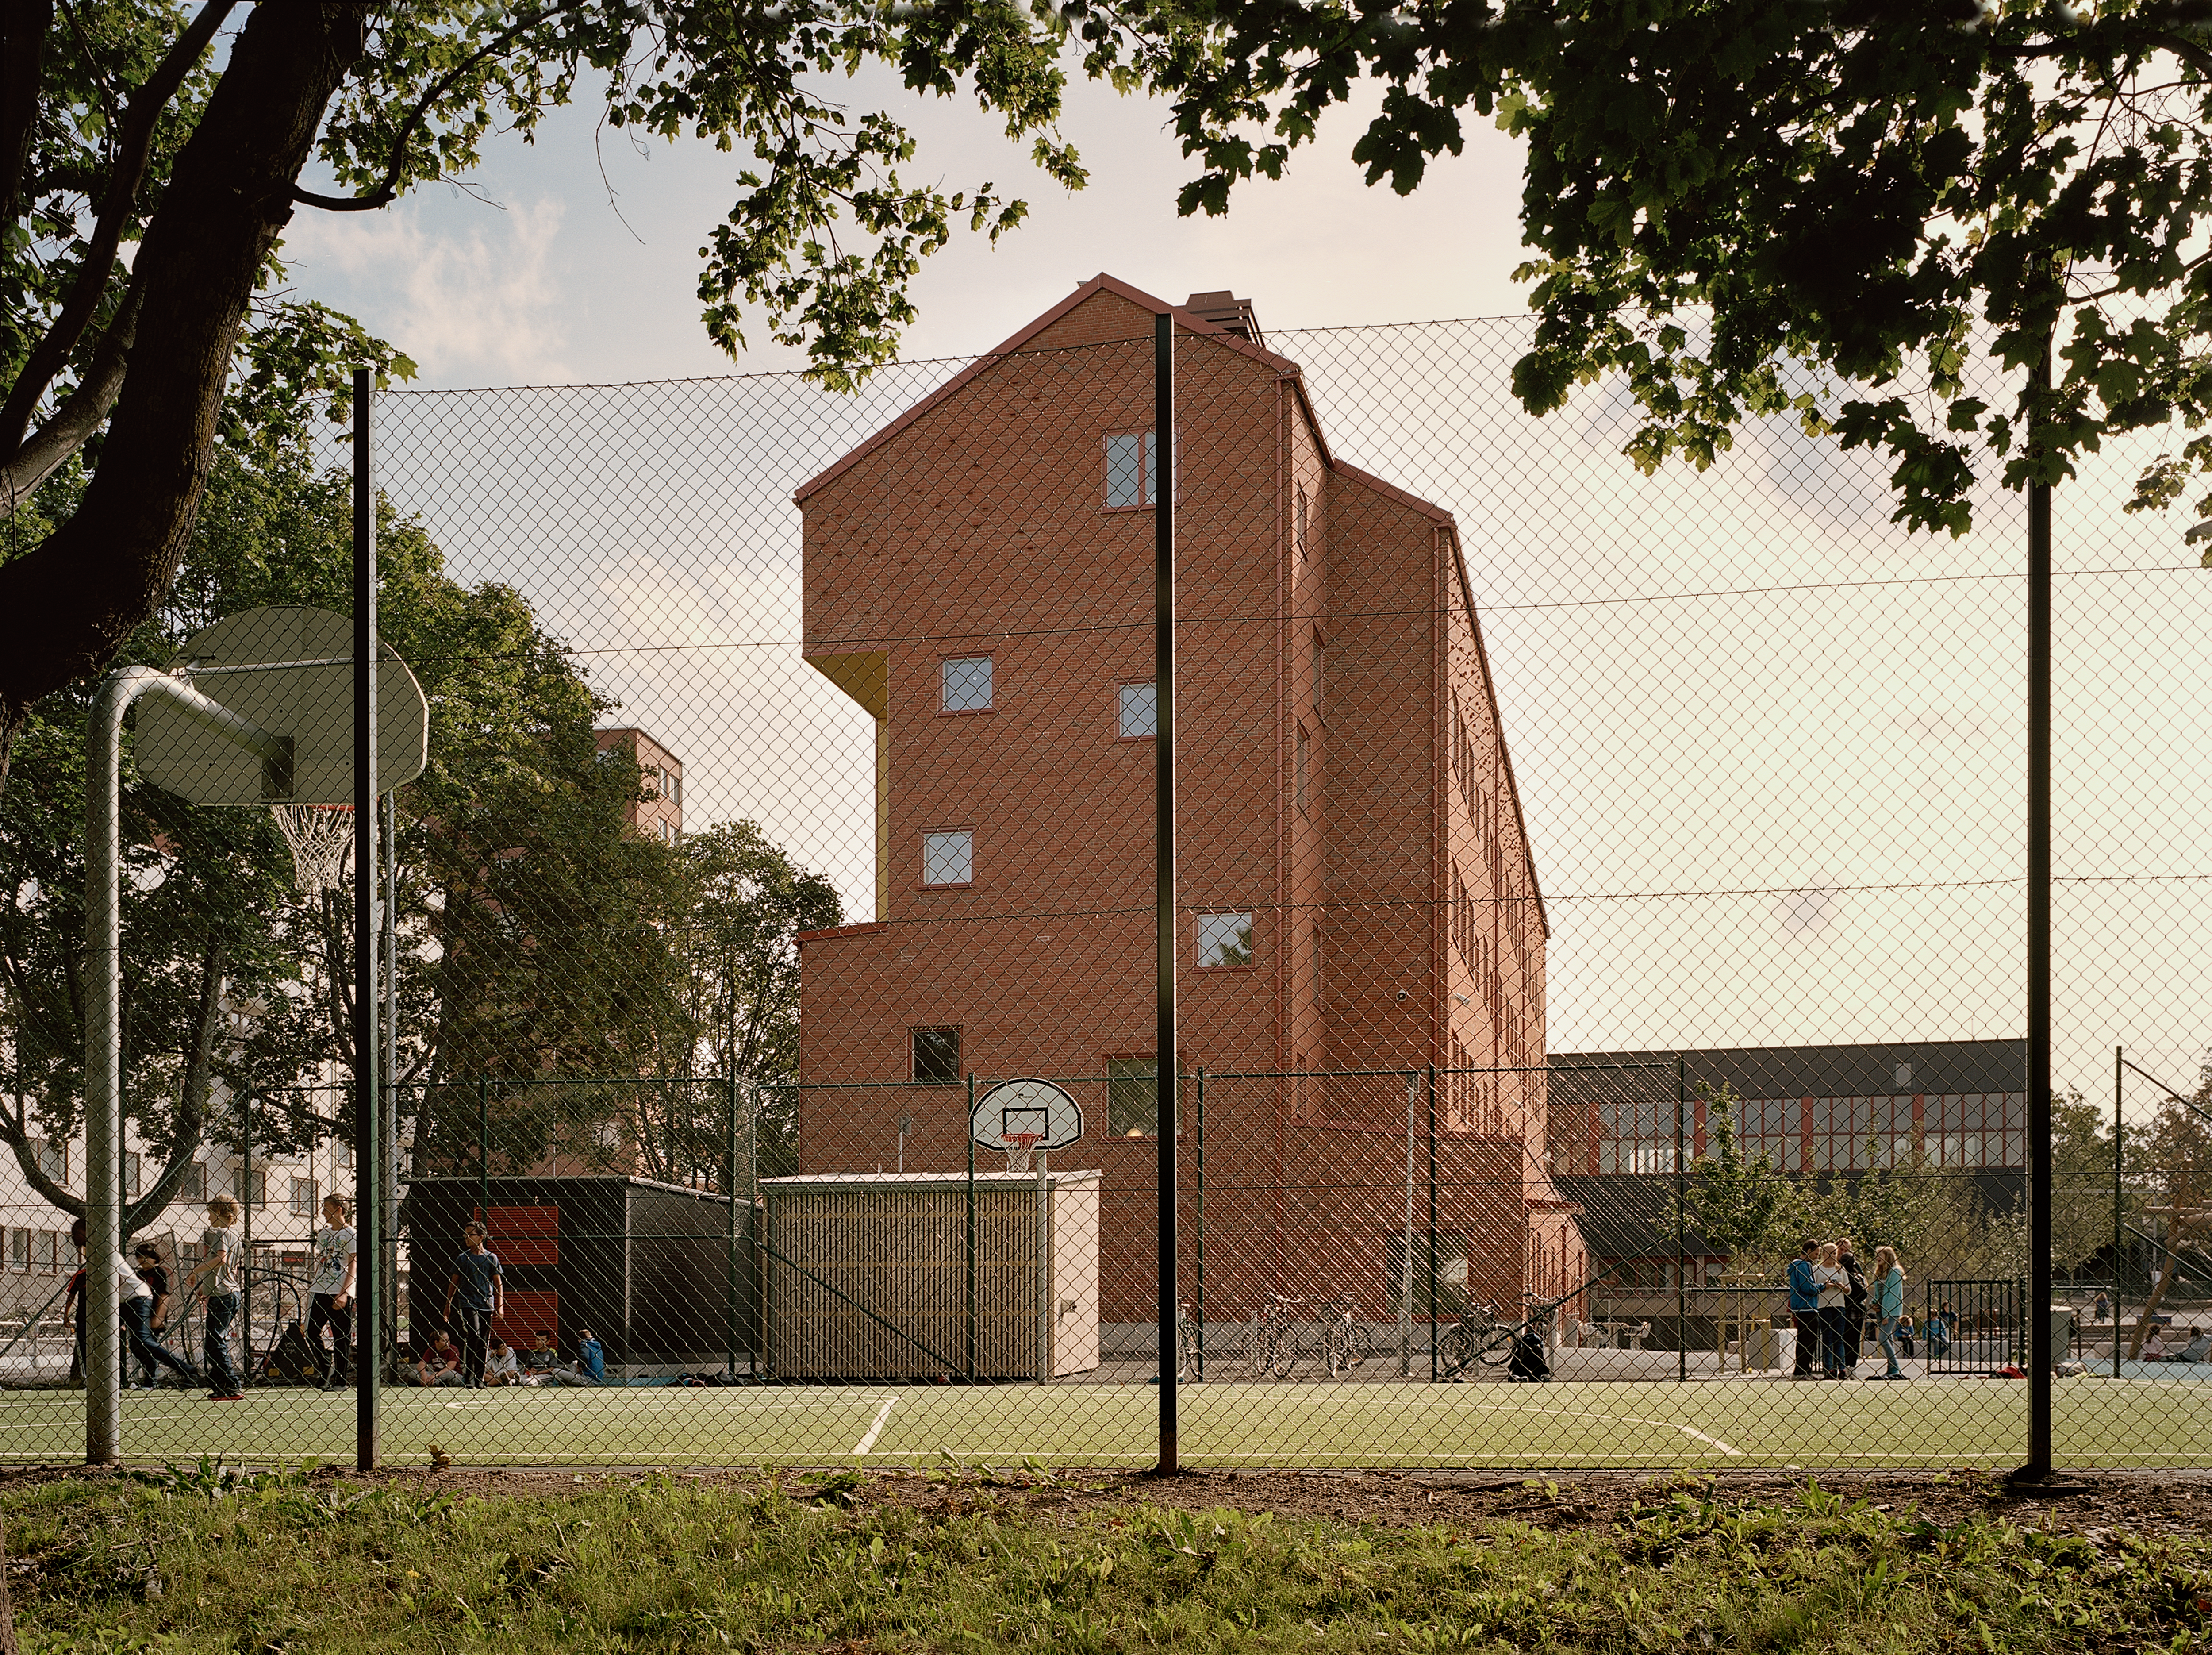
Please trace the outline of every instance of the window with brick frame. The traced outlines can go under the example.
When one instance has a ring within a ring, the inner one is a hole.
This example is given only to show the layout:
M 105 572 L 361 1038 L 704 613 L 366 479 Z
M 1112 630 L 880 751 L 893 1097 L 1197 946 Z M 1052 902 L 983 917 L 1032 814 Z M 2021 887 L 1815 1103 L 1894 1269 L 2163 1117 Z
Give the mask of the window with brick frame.
M 1146 739 L 1156 738 L 1158 727 L 1157 685 L 1152 681 L 1123 684 L 1117 687 L 1117 736 L 1122 739 Z
M 1214 912 L 1198 915 L 1198 940 L 1196 964 L 1202 970 L 1249 966 L 1254 963 L 1253 916 L 1249 912 Z
M 1157 1137 L 1159 1129 L 1159 1088 L 1157 1058 L 1152 1055 L 1110 1056 L 1106 1059 L 1108 1135 L 1113 1137 Z
M 925 833 L 922 837 L 922 885 L 933 888 L 963 887 L 973 884 L 973 832 L 963 830 Z
M 956 1025 L 910 1027 L 911 1077 L 915 1083 L 928 1085 L 957 1084 L 961 1075 L 961 1028 Z
M 940 662 L 940 711 L 946 713 L 988 711 L 994 706 L 994 662 L 991 655 L 947 658 Z
M 1105 439 L 1104 504 L 1108 510 L 1150 508 L 1156 501 L 1158 466 L 1154 432 L 1148 431 L 1109 435 Z

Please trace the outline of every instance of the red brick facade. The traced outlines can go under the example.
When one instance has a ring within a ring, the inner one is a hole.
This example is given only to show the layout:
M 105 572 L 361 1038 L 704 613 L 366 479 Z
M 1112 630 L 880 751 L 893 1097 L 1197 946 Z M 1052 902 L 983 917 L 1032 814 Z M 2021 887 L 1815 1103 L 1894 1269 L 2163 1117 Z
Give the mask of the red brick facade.
M 915 1028 L 957 1029 L 960 1072 L 1058 1077 L 1085 1104 L 1086 1139 L 1054 1162 L 1104 1170 L 1106 1321 L 1152 1317 L 1153 1139 L 1109 1135 L 1107 1065 L 1152 1053 L 1152 741 L 1121 728 L 1121 688 L 1152 681 L 1153 512 L 1114 471 L 1152 426 L 1153 319 L 1173 307 L 1177 319 L 1180 858 L 1184 1181 L 1196 1191 L 1194 1070 L 1206 1069 L 1205 1218 L 1209 1319 L 1248 1315 L 1263 1292 L 1355 1292 L 1370 1315 L 1390 1315 L 1412 1156 L 1420 1251 L 1428 1246 L 1429 1071 L 1527 1066 L 1525 1076 L 1441 1073 L 1434 1081 L 1438 1233 L 1467 1239 L 1473 1293 L 1507 1305 L 1583 1279 L 1580 1232 L 1544 1171 L 1544 917 L 1454 523 L 1449 514 L 1332 457 L 1295 365 L 1246 338 L 1102 276 L 802 489 L 805 656 L 878 718 L 878 921 L 803 937 L 801 1165 L 806 1172 L 890 1166 L 904 1115 L 908 1170 L 954 1170 L 964 1164 L 965 1086 L 837 1091 L 833 1083 L 910 1080 Z

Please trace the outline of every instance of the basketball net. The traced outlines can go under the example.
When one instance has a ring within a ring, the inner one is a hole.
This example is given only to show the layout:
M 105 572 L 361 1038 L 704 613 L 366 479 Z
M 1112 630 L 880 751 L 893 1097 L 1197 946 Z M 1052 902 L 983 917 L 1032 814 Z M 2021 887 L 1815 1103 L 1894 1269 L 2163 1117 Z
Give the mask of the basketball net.
M 1003 1134 L 1002 1138 L 1007 1158 L 1007 1171 L 1014 1173 L 1025 1173 L 1038 1170 L 1042 1153 L 1037 1147 L 1042 1141 L 1042 1134 Z
M 275 804 L 269 807 L 293 855 L 295 886 L 305 896 L 340 889 L 345 881 L 355 843 L 353 806 Z

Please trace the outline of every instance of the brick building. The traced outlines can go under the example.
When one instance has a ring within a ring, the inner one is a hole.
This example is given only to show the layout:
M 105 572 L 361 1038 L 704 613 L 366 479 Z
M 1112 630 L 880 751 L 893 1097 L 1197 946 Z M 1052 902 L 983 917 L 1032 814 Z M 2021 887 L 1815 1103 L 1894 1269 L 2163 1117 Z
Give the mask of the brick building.
M 1296 364 L 1268 350 L 1247 304 L 1217 293 L 1175 307 L 1101 275 L 802 487 L 805 658 L 876 719 L 876 921 L 802 936 L 801 1170 L 956 1170 L 964 1165 L 965 1077 L 1054 1076 L 1085 1105 L 1086 1138 L 1054 1162 L 1104 1172 L 1104 1320 L 1140 1323 L 1153 1315 L 1152 330 L 1163 311 L 1177 321 L 1181 1045 L 1187 1073 L 1206 1069 L 1204 1219 L 1209 1320 L 1249 1316 L 1264 1292 L 1354 1292 L 1370 1315 L 1393 1314 L 1411 1205 L 1427 1250 L 1431 1066 L 1434 1066 L 1437 1227 L 1446 1261 L 1467 1256 L 1474 1293 L 1506 1304 L 1581 1281 L 1584 1255 L 1571 1210 L 1545 1173 L 1545 920 L 1455 526 L 1449 514 L 1334 456 Z M 1195 1140 L 1194 1088 L 1186 1080 L 1185 1141 Z
M 632 760 L 640 769 L 641 798 L 626 807 L 626 820 L 642 835 L 672 844 L 682 837 L 684 763 L 648 733 L 635 727 L 603 728 L 595 732 L 597 751 L 603 754 L 620 753 Z

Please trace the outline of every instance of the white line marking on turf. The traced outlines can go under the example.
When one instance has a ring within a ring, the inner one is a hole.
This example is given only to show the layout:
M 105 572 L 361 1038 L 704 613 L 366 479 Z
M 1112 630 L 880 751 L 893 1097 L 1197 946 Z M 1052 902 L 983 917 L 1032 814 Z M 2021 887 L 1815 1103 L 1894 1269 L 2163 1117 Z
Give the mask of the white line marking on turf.
M 1686 1425 L 1679 1425 L 1675 1427 L 1689 1437 L 1708 1443 L 1729 1457 L 1741 1457 L 1742 1451 L 1724 1441 Z
M 868 1454 L 878 1439 L 885 1422 L 899 1399 L 896 1395 L 884 1402 L 868 1429 L 851 1452 L 856 1457 Z

